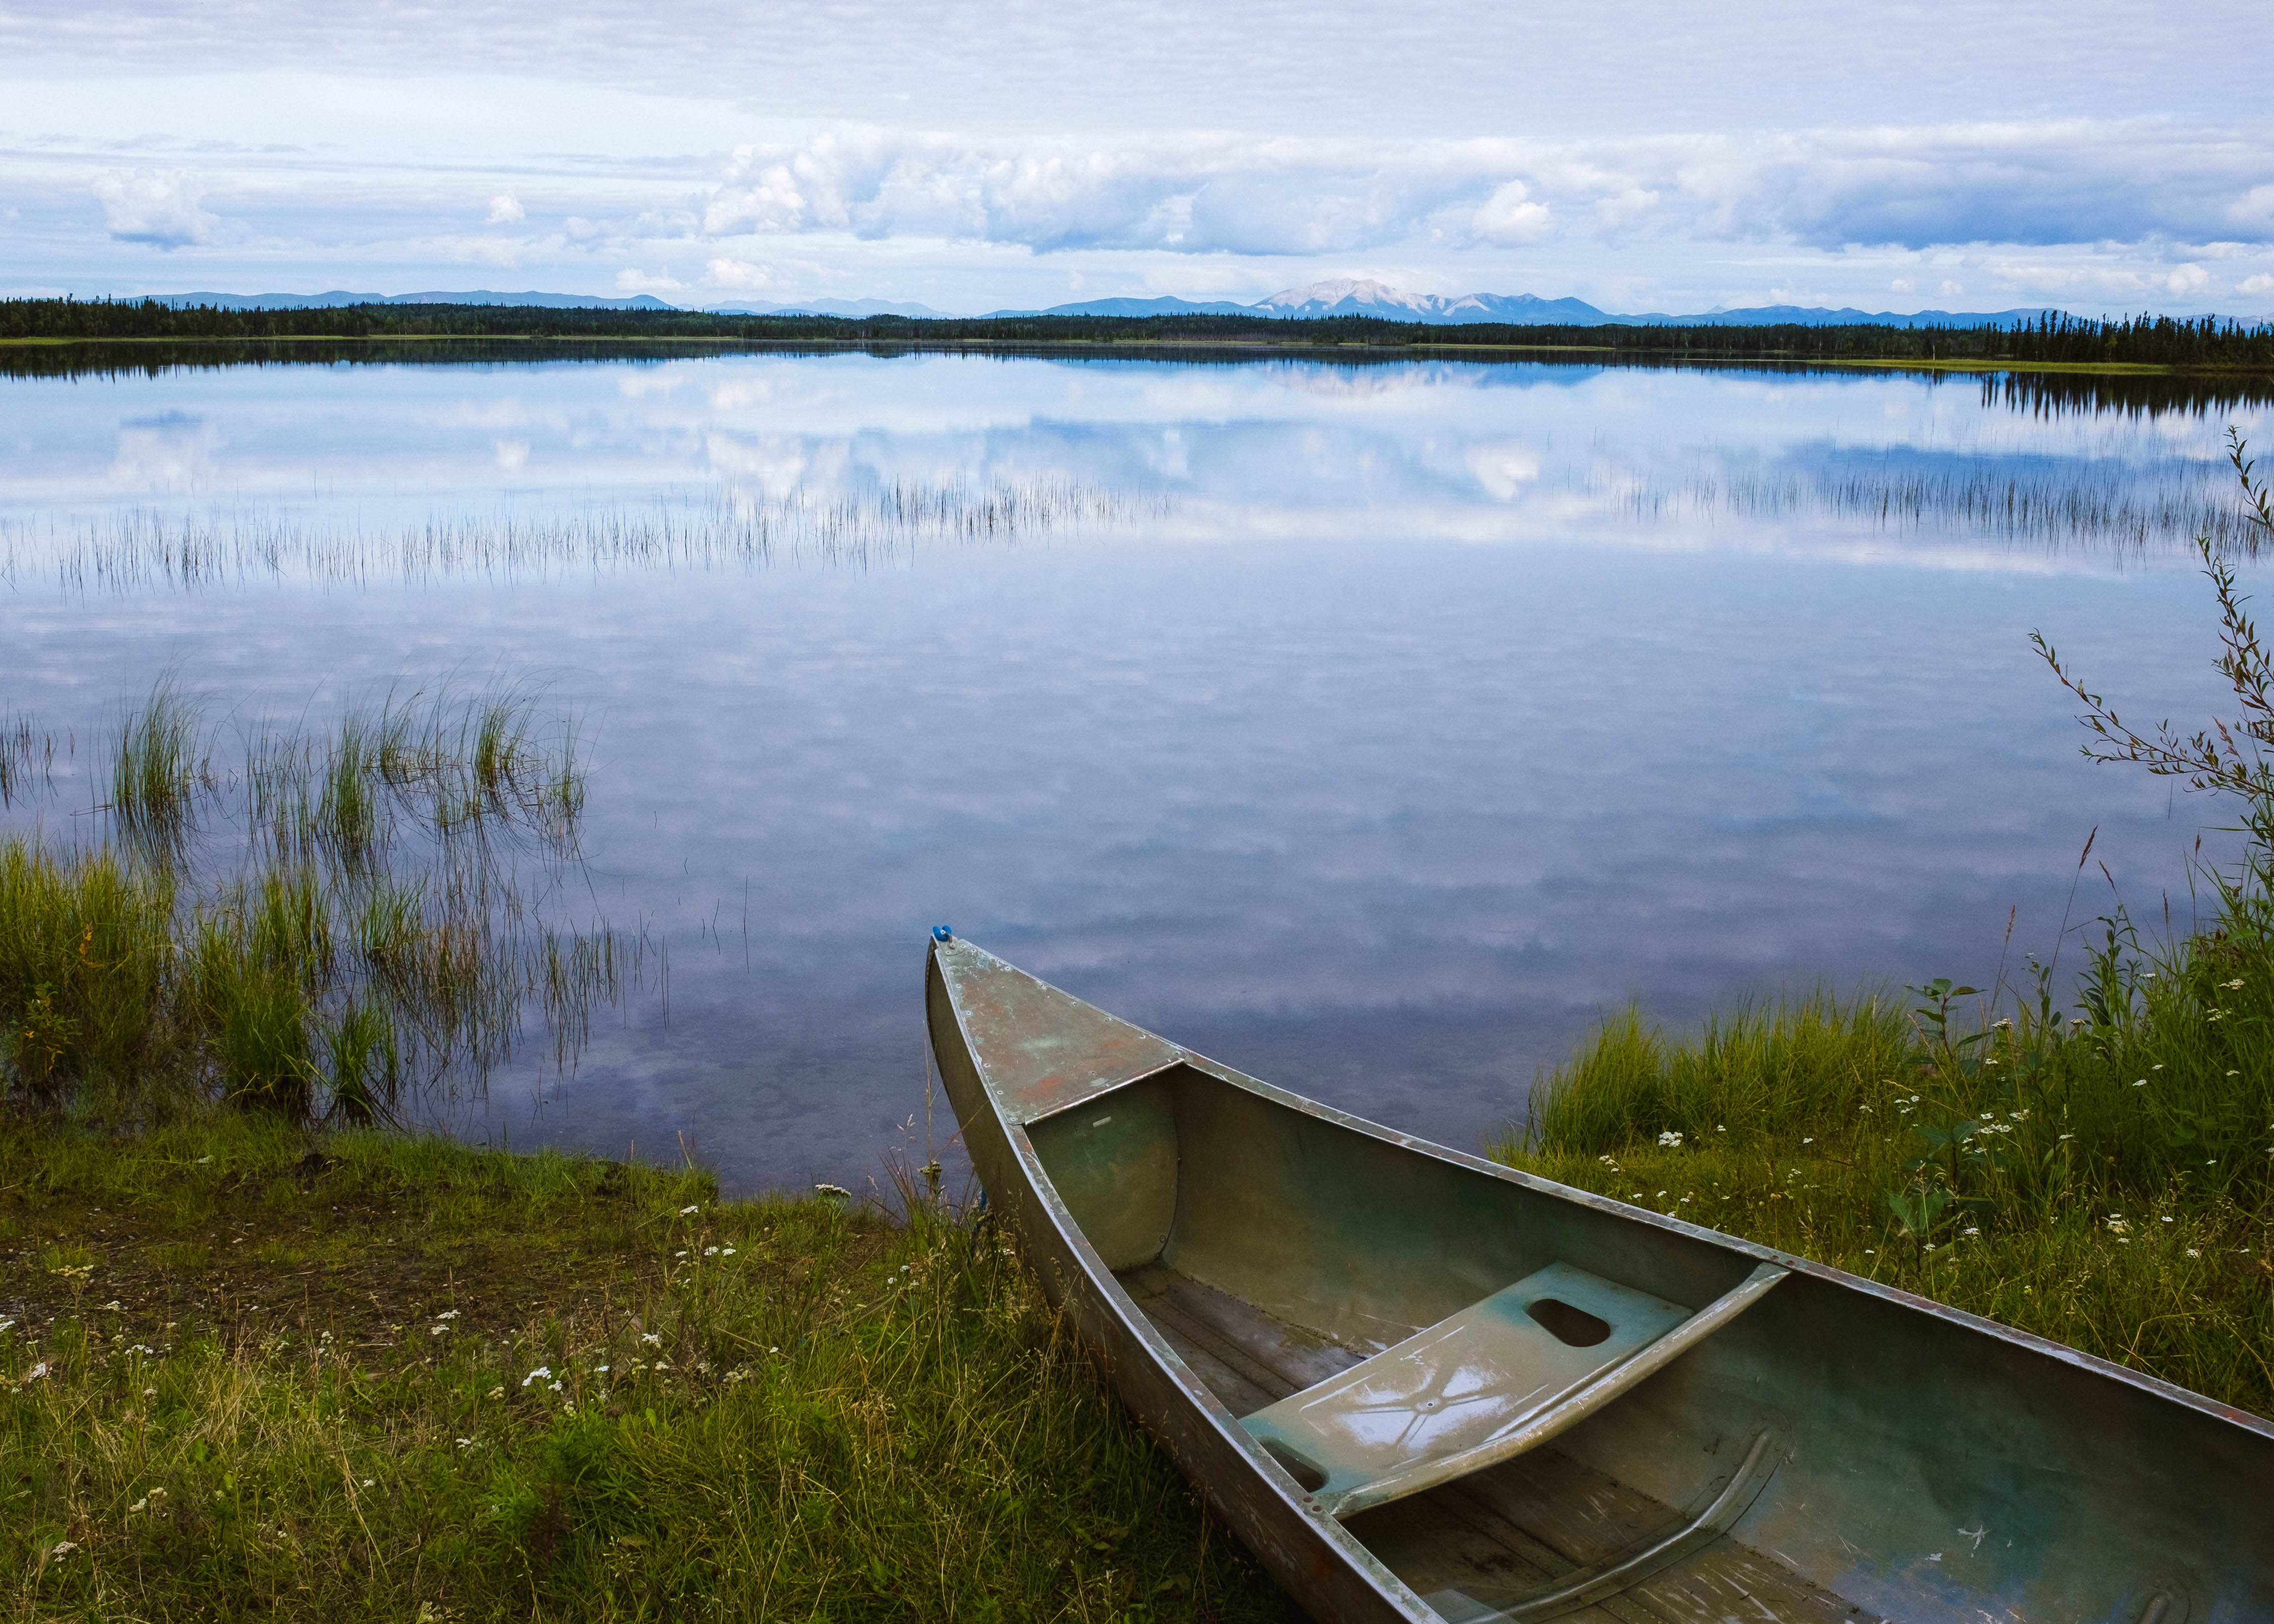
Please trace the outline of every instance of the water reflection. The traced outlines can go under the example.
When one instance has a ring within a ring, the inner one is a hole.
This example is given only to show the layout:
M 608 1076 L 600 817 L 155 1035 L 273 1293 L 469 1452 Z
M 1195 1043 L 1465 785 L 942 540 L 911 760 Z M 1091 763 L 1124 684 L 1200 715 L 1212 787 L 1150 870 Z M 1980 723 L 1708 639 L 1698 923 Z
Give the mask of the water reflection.
M 2040 626 L 2128 709 L 2190 718 L 2217 699 L 2203 590 L 2183 568 L 2187 533 L 2219 503 L 2225 422 L 2263 437 L 2263 401 L 2091 411 L 1975 381 L 1834 371 L 834 355 L 597 359 L 132 372 L 0 386 L 6 707 L 85 735 L 163 669 L 252 719 L 458 669 L 534 680 L 590 724 L 584 914 L 668 947 L 670 992 L 597 1019 L 576 1071 L 507 1074 L 489 1124 L 513 1136 L 674 1154 L 683 1132 L 736 1182 L 860 1181 L 923 1096 L 917 973 L 925 928 L 941 921 L 1083 994 L 1271 1079 L 1462 1146 L 1517 1110 L 1535 1070 L 1630 995 L 1673 1023 L 1781 988 L 1994 974 L 2112 900 L 2069 891 L 2086 833 L 2142 917 L 2186 919 L 2188 845 L 2211 810 L 2078 759 L 2069 709 L 2024 642 Z M 661 544 L 842 511 L 887 530 L 894 492 L 933 516 L 870 548 Z M 234 560 L 184 597 L 180 570 L 67 571 L 73 551 L 137 533 L 167 558 L 192 534 Z M 1054 492 L 1076 513 L 1008 527 L 978 545 L 962 519 L 1011 493 Z M 456 537 L 404 568 L 405 538 Z

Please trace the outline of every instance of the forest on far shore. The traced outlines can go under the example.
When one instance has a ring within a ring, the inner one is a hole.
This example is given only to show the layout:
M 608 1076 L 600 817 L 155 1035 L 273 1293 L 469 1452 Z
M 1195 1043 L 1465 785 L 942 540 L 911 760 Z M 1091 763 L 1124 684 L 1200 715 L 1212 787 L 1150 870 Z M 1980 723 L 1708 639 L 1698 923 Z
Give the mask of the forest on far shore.
M 702 312 L 457 304 L 359 304 L 325 308 L 233 310 L 166 304 L 162 300 L 0 299 L 0 341 L 529 338 L 763 343 L 1209 344 L 1292 348 L 1356 345 L 1374 349 L 1507 347 L 1709 358 L 2153 365 L 2205 370 L 2274 371 L 2274 325 L 2142 315 L 2112 320 L 2049 313 L 2034 323 L 1906 328 L 1891 326 L 1460 325 L 1397 322 L 1366 317 L 1292 320 L 1204 314 L 1129 318 L 1046 315 L 975 319 L 918 319 L 899 316 L 736 315 Z

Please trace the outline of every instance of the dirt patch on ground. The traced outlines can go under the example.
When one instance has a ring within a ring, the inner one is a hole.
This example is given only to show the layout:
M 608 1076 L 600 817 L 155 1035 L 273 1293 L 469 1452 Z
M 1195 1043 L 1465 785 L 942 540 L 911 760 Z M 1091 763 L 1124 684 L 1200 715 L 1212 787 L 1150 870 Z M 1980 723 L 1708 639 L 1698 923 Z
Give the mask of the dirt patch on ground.
M 395 1346 L 450 1312 L 457 1333 L 501 1336 L 536 1320 L 637 1312 L 669 1284 L 675 1259 L 717 1238 L 712 1228 L 674 1232 L 651 1210 L 643 1214 L 619 1177 L 604 1169 L 589 1193 L 532 1217 L 518 1204 L 487 1211 L 478 1199 L 438 1214 L 430 1192 L 378 1192 L 336 1177 L 335 1160 L 313 1152 L 290 1170 L 290 1194 L 273 1173 L 221 1186 L 211 1202 L 92 1200 L 0 1192 L 0 1316 L 37 1333 L 59 1321 L 79 1320 L 107 1341 L 157 1344 L 211 1334 L 230 1343 L 292 1331 L 374 1348 Z M 834 1268 L 859 1268 L 876 1248 L 857 1237 Z M 752 1226 L 733 1221 L 748 1209 L 718 1208 L 738 1236 Z M 799 1273 L 798 1259 L 774 1264 L 787 1279 Z

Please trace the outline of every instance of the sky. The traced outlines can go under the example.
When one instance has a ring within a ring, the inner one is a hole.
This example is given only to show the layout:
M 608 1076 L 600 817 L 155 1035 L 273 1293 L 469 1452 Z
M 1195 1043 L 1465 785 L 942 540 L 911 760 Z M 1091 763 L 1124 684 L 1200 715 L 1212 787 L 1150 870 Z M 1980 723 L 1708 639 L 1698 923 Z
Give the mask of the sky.
M 879 297 L 967 313 L 1122 295 L 1254 300 L 1294 285 L 1357 276 L 1422 293 L 1575 296 L 1614 312 L 1690 312 L 1771 303 L 1972 311 L 2053 304 L 2078 312 L 2274 315 L 2274 123 L 2263 1 L 1824 6 L 1819 0 L 1548 0 L 1548 4 L 1011 0 L 775 0 L 764 7 L 699 0 L 335 4 L 335 0 L 0 0 L 0 295 L 525 289 L 658 297 L 679 304 Z

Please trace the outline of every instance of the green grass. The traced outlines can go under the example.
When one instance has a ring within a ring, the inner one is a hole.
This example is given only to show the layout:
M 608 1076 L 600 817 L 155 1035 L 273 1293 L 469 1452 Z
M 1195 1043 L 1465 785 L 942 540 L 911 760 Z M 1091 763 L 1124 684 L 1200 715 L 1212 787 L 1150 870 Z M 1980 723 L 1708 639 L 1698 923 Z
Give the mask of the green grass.
M 1206 1515 L 1165 1459 L 1131 1423 L 998 1238 L 920 1204 L 904 1224 L 831 1200 L 722 1202 L 706 1176 L 544 1154 L 517 1157 L 372 1131 L 311 1136 L 267 1118 L 197 1110 L 121 1139 L 88 1124 L 0 1127 L 0 1299 L 23 1303 L 0 1337 L 0 1607 L 20 1618 L 578 1618 L 1293 1619 L 1293 1608 Z
M 528 694 L 419 695 L 345 711 L 331 729 L 256 729 L 245 739 L 241 765 L 227 766 L 196 704 L 169 678 L 122 719 L 109 757 L 110 839 L 89 850 L 0 836 L 0 1095 L 43 1109 L 89 1088 L 114 1100 L 157 1094 L 214 1096 L 303 1121 L 324 1115 L 365 1124 L 397 1114 L 419 1090 L 474 1086 L 520 1036 L 524 1010 L 545 1021 L 563 1065 L 584 1039 L 593 999 L 614 997 L 621 985 L 618 943 L 604 927 L 578 932 L 536 918 L 519 891 L 525 861 L 550 871 L 575 860 L 584 789 L 573 724 L 541 725 Z M 11 796 L 56 798 L 51 739 L 18 723 L 11 735 Z
M 1927 988 L 1924 1003 L 1820 997 L 1749 1011 L 1677 1044 L 1626 1012 L 1535 1089 L 1531 1125 L 1491 1147 L 1495 1158 L 1568 1184 L 1834 1265 L 2074 1346 L 2255 1412 L 2274 1417 L 2274 1206 L 2268 1171 L 2274 1147 L 2274 971 L 2265 931 L 2225 931 L 2157 957 L 2132 952 L 2120 919 L 2086 981 L 2075 1019 L 2044 1006 L 1964 1027 L 1947 988 Z

